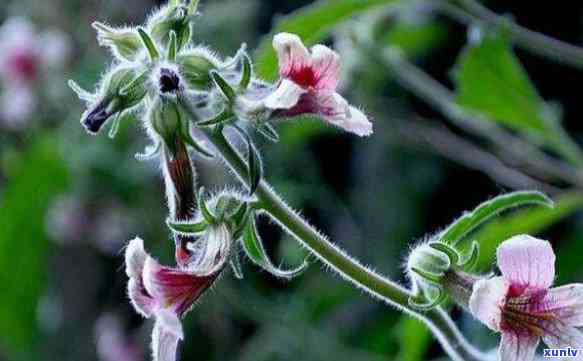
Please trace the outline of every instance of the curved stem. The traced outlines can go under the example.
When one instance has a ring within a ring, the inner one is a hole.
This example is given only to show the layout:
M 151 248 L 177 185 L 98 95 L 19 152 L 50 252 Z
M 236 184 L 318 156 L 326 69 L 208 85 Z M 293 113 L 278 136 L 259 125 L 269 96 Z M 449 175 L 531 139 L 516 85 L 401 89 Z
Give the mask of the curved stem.
M 568 65 L 579 69 L 583 68 L 583 48 L 576 46 L 528 29 L 519 25 L 507 18 L 499 15 L 491 11 L 475 0 L 446 0 L 440 8 L 446 14 L 458 21 L 468 24 L 477 22 L 481 22 L 489 26 L 504 28 L 517 45 L 530 52 L 566 65 Z
M 264 211 L 285 230 L 313 253 L 319 260 L 334 270 L 345 279 L 397 309 L 421 320 L 429 327 L 451 358 L 458 361 L 483 361 L 487 358 L 476 350 L 468 343 L 447 314 L 439 308 L 434 309 L 425 313 L 420 313 L 410 307 L 408 303 L 411 292 L 398 284 L 380 275 L 358 262 L 332 243 L 285 203 L 266 181 L 262 179 L 255 194 L 259 204 Z M 241 156 L 225 138 L 221 132 L 204 131 L 209 140 L 215 147 L 238 179 L 247 186 L 247 166 Z

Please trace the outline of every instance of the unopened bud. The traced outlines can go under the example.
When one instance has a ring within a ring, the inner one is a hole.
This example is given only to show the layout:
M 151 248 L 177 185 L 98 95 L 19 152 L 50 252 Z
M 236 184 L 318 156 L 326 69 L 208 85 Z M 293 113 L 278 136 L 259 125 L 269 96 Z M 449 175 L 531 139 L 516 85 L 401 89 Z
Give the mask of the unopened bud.
M 154 15 L 148 23 L 149 30 L 154 39 L 166 45 L 170 39 L 170 33 L 173 32 L 176 34 L 177 44 L 177 49 L 180 49 L 190 41 L 191 35 L 191 18 L 195 14 L 191 11 L 195 11 L 184 5 L 179 2 L 172 2 L 168 5 L 160 9 L 158 13 Z
M 120 60 L 135 61 L 138 57 L 143 47 L 139 36 L 136 31 L 130 28 L 125 28 L 115 29 L 99 22 L 95 22 L 91 25 L 97 30 L 97 37 L 100 45 L 110 48 L 115 57 L 119 58 Z
M 184 52 L 180 55 L 178 57 L 177 61 L 185 80 L 190 88 L 195 89 L 205 89 L 209 87 L 211 80 L 210 71 L 218 68 L 218 61 L 207 51 L 203 49 L 193 49 Z
M 102 84 L 100 93 L 97 97 L 97 101 L 87 110 L 82 118 L 81 122 L 86 129 L 92 133 L 97 133 L 109 118 L 133 107 L 142 101 L 146 94 L 145 80 L 145 76 L 136 73 L 132 68 L 122 67 L 113 70 L 106 78 Z
M 154 107 L 151 111 L 151 123 L 153 128 L 156 132 L 163 139 L 166 146 L 173 156 L 176 152 L 175 148 L 177 139 L 180 137 L 180 129 L 182 121 L 180 110 L 178 104 L 172 99 L 160 98 L 154 103 Z

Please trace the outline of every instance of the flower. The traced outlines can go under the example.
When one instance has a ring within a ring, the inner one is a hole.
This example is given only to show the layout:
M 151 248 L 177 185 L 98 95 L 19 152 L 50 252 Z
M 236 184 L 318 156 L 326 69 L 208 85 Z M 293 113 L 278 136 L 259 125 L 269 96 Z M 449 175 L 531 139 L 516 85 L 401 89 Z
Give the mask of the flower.
M 485 279 L 475 282 L 469 303 L 469 307 L 474 316 L 493 330 L 501 333 L 501 341 L 499 351 L 501 361 L 528 361 L 533 359 L 538 344 L 541 338 L 550 348 L 566 348 L 583 349 L 583 333 L 575 327 L 583 326 L 583 284 L 572 284 L 550 289 L 555 275 L 555 255 L 548 242 L 526 235 L 519 235 L 502 242 L 497 251 L 497 262 L 503 276 Z
M 360 136 L 368 136 L 373 132 L 371 123 L 363 112 L 352 106 L 336 91 L 338 84 L 341 65 L 338 54 L 326 46 L 316 45 L 311 48 L 311 52 L 304 46 L 301 40 L 296 34 L 281 33 L 274 36 L 273 45 L 278 55 L 280 79 L 275 89 L 265 100 L 265 107 L 279 111 L 281 115 L 290 116 L 311 113 L 316 113 L 330 123 Z
M 139 237 L 131 240 L 126 250 L 126 272 L 129 278 L 128 287 L 128 292 L 131 302 L 138 313 L 147 318 L 155 317 L 155 323 L 152 336 L 152 345 L 153 357 L 155 361 L 175 361 L 178 342 L 184 338 L 182 326 L 180 320 L 192 307 L 199 298 L 215 281 L 223 269 L 229 257 L 231 242 L 231 237 L 227 227 L 223 225 L 219 225 L 208 230 L 206 234 L 195 243 L 192 248 L 193 255 L 189 263 L 178 268 L 172 268 L 161 265 L 144 251 L 143 242 Z
M 32 24 L 24 18 L 10 18 L 0 28 L 0 78 L 3 88 L 3 92 L 0 96 L 0 116 L 5 126 L 14 129 L 21 128 L 37 105 L 36 89 L 41 76 L 48 69 L 62 66 L 69 53 L 69 43 L 65 35 L 56 31 L 37 33 Z

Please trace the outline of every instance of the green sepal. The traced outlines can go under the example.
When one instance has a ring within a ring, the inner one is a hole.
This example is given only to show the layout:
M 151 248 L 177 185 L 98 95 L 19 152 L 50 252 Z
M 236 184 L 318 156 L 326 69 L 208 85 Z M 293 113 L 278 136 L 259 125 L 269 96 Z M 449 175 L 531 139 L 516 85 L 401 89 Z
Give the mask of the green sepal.
M 204 232 L 207 228 L 209 224 L 205 221 L 195 222 L 187 222 L 175 221 L 168 219 L 167 224 L 169 228 L 176 232 L 186 234 L 196 234 Z
M 245 53 L 242 57 L 242 62 L 243 66 L 242 70 L 241 77 L 239 84 L 239 91 L 241 92 L 245 91 L 248 87 L 249 86 L 252 75 L 252 67 L 251 60 L 247 54 Z
M 279 135 L 276 130 L 270 123 L 266 122 L 261 122 L 257 127 L 257 131 L 263 136 L 270 141 L 275 143 L 279 142 Z
M 440 285 L 443 275 L 439 275 L 416 267 L 412 267 L 411 270 L 413 272 L 426 281 L 427 281 L 436 285 Z
M 209 126 L 213 126 L 218 125 L 224 123 L 228 121 L 233 117 L 233 113 L 229 110 L 225 109 L 216 116 L 210 119 L 196 122 L 195 125 L 200 127 Z
M 234 103 L 236 96 L 235 90 L 233 88 L 215 69 L 210 71 L 211 78 L 216 86 L 220 91 L 224 98 L 230 103 Z
M 171 62 L 175 62 L 176 61 L 177 51 L 177 37 L 175 31 L 171 31 L 169 37 L 169 42 L 167 52 L 167 60 Z
M 209 158 L 213 158 L 214 156 L 211 151 L 207 149 L 194 140 L 191 135 L 189 127 L 190 123 L 186 120 L 184 120 L 181 125 L 180 134 L 183 141 L 190 146 L 197 152 L 204 156 Z
M 239 253 L 237 251 L 233 251 L 230 260 L 230 265 L 234 275 L 237 279 L 242 280 L 244 277 Z
M 153 39 L 150 36 L 143 28 L 139 27 L 138 29 L 138 33 L 141 39 L 143 44 L 147 50 L 151 61 L 157 61 L 160 57 L 159 51 L 158 50 Z
M 472 244 L 469 256 L 462 262 L 460 263 L 459 268 L 467 272 L 473 270 L 473 268 L 477 265 L 479 258 L 479 244 L 477 241 L 473 241 Z
M 217 220 L 215 215 L 210 211 L 206 202 L 205 190 L 204 187 L 201 187 L 198 193 L 198 207 L 205 221 L 210 225 L 212 225 L 216 224 Z
M 251 195 L 255 193 L 263 176 L 262 162 L 258 151 L 247 132 L 238 126 L 233 123 L 233 126 L 239 133 L 247 144 L 247 155 L 248 175 L 247 173 L 248 180 L 249 194 Z
M 243 248 L 251 261 L 268 272 L 277 277 L 287 279 L 291 279 L 304 272 L 308 265 L 307 259 L 301 265 L 296 268 L 288 270 L 283 270 L 278 268 L 273 265 L 268 256 L 259 237 L 254 219 L 250 219 L 245 228 L 242 240 Z
M 119 130 L 121 121 L 121 114 L 123 113 L 118 113 L 114 118 L 111 124 L 110 129 L 108 133 L 108 137 L 111 139 L 115 138 Z
M 80 100 L 92 103 L 93 102 L 97 100 L 98 96 L 84 89 L 73 80 L 71 79 L 69 80 L 68 81 L 68 85 L 76 94 Z
M 420 311 L 428 311 L 442 304 L 447 299 L 447 295 L 445 291 L 441 288 L 437 288 L 438 295 L 432 300 L 421 294 L 409 297 L 408 302 L 411 307 L 416 309 Z
M 458 252 L 453 248 L 447 244 L 440 242 L 432 242 L 428 244 L 430 245 L 428 246 L 445 254 L 449 259 L 451 265 L 457 265 L 459 262 L 460 257 L 459 256 Z

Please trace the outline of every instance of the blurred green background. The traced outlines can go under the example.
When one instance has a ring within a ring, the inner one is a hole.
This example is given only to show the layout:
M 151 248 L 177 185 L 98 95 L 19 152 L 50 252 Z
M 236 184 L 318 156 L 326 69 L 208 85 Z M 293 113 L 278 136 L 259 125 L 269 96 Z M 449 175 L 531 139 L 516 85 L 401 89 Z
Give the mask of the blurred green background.
M 482 267 L 487 270 L 497 243 L 514 233 L 532 232 L 552 241 L 559 255 L 559 281 L 577 281 L 583 275 L 580 208 L 583 204 L 582 184 L 532 171 L 528 180 L 513 173 L 525 171 L 521 165 L 498 151 L 427 101 L 440 98 L 432 93 L 424 101 L 396 82 L 408 69 L 385 61 L 382 53 L 390 46 L 400 49 L 400 56 L 456 92 L 455 103 L 482 113 L 507 134 L 521 138 L 557 161 L 564 157 L 577 174 L 579 151 L 571 148 L 581 138 L 583 110 L 578 85 L 583 83 L 582 71 L 557 64 L 520 49 L 511 49 L 503 34 L 484 34 L 479 22 L 467 26 L 434 9 L 432 1 L 338 1 L 203 0 L 194 39 L 225 55 L 233 55 L 243 41 L 256 50 L 257 70 L 270 75 L 269 38 L 265 38 L 283 14 L 301 14 L 278 23 L 281 28 L 302 31 L 309 41 L 321 40 L 339 50 L 344 62 L 343 93 L 355 104 L 361 104 L 373 120 L 376 134 L 363 140 L 313 120 L 281 123 L 279 144 L 262 143 L 267 178 L 303 214 L 351 254 L 382 273 L 404 282 L 402 265 L 411 246 L 485 200 L 512 189 L 535 188 L 549 192 L 558 202 L 556 210 L 529 209 L 508 213 L 476 232 L 474 238 L 483 242 Z M 5 74 L 0 89 L 6 107 L 16 106 L 25 89 L 36 101 L 15 125 L 8 114 L 0 117 L 0 360 L 75 360 L 128 361 L 148 359 L 151 324 L 135 314 L 126 297 L 122 255 L 125 242 L 139 234 L 157 257 L 170 263 L 173 251 L 166 226 L 163 187 L 157 164 L 133 159 L 149 141 L 134 119 L 125 119 L 116 138 L 87 135 L 78 123 L 83 107 L 65 84 L 71 78 L 90 89 L 110 62 L 107 50 L 99 47 L 90 24 L 97 19 L 113 25 L 140 24 L 157 2 L 146 0 L 48 0 L 5 0 L 0 3 L 0 59 L 9 55 L 1 41 L 27 43 L 5 28 L 12 21 L 26 21 L 34 30 L 34 47 L 41 48 L 47 34 L 60 37 L 59 64 L 39 65 L 47 50 L 34 52 L 38 68 L 24 86 Z M 185 319 L 186 341 L 181 350 L 181 360 L 336 360 L 387 360 L 418 361 L 445 357 L 439 346 L 422 326 L 353 288 L 315 262 L 306 273 L 291 282 L 278 281 L 250 264 L 244 266 L 245 280 L 238 281 L 228 272 Z M 583 4 L 489 1 L 486 5 L 497 12 L 512 14 L 517 23 L 573 43 L 582 42 Z M 284 264 L 298 264 L 305 252 L 267 221 L 260 227 L 270 253 Z M 459 310 L 452 311 L 467 337 L 485 349 L 496 346 L 496 338 Z M 200 183 L 218 186 L 231 181 L 221 167 L 204 160 L 196 160 Z M 365 38 L 366 47 L 355 46 L 353 38 Z

